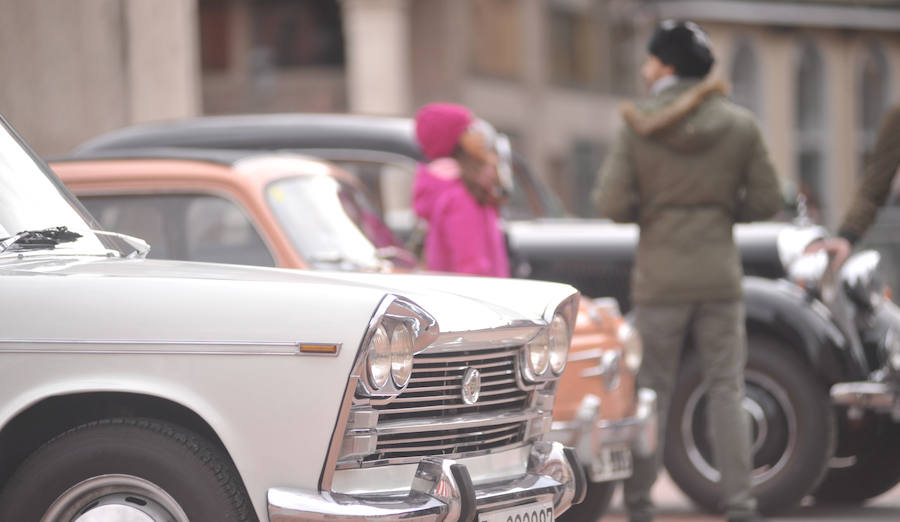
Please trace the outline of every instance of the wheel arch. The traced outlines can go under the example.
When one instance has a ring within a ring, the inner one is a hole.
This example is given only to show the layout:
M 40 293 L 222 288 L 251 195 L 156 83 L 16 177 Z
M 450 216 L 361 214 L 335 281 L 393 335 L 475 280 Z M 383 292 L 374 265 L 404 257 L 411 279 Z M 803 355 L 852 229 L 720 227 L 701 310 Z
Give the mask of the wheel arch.
M 190 408 L 171 400 L 143 393 L 105 391 L 101 392 L 79 392 L 45 397 L 20 411 L 0 429 L 0 486 L 1 491 L 18 467 L 29 455 L 50 440 L 70 429 L 88 422 L 113 417 L 147 417 L 176 424 L 189 429 L 202 436 L 218 447 L 229 460 L 233 460 L 227 448 L 216 432 L 206 420 Z
M 865 372 L 853 361 L 847 339 L 833 322 L 828 311 L 821 302 L 809 299 L 803 290 L 786 281 L 751 277 L 744 277 L 743 288 L 748 335 L 763 334 L 774 338 L 793 350 L 811 365 L 812 369 L 828 384 L 860 376 Z

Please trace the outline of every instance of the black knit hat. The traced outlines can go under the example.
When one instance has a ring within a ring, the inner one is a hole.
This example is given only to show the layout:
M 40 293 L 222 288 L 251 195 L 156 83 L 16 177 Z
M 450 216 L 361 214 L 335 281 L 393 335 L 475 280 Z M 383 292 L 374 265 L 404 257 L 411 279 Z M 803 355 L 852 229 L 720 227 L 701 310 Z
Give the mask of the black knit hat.
M 705 32 L 694 22 L 685 22 L 673 20 L 665 20 L 658 24 L 648 44 L 648 52 L 656 57 L 665 64 L 673 67 L 677 76 L 684 78 L 700 78 L 706 76 L 712 67 L 714 60 L 709 39 Z

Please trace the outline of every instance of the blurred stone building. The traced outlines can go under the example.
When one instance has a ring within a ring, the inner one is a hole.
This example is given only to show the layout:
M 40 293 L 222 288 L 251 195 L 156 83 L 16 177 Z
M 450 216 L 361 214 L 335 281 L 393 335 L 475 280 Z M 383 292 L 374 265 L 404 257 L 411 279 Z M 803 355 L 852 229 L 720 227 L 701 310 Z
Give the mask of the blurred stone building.
M 644 44 L 656 19 L 672 17 L 697 19 L 709 32 L 716 47 L 719 71 L 734 83 L 734 98 L 758 114 L 785 185 L 808 193 L 816 217 L 832 224 L 848 201 L 866 151 L 872 144 L 881 112 L 900 98 L 900 0 L 148 0 L 0 0 L 0 64 L 7 77 L 0 84 L 0 110 L 44 154 L 60 153 L 92 135 L 126 124 L 200 114 L 294 111 L 410 115 L 422 103 L 439 100 L 464 103 L 508 133 L 575 214 L 590 215 L 589 189 L 620 120 L 617 107 L 623 99 L 643 95 L 638 77 Z
M 101 132 L 133 123 L 194 115 L 200 111 L 200 75 L 198 66 L 196 0 L 0 0 L 0 111 L 40 154 L 58 154 Z
M 885 0 L 840 1 L 836 0 L 325 0 L 200 0 L 204 108 L 207 113 L 262 111 L 343 111 L 407 115 L 426 101 L 447 100 L 464 103 L 508 133 L 556 189 L 572 212 L 590 216 L 589 190 L 619 120 L 617 106 L 622 99 L 643 94 L 637 77 L 647 36 L 658 18 L 697 19 L 709 32 L 716 47 L 719 72 L 734 83 L 734 98 L 759 116 L 787 190 L 805 192 L 814 218 L 832 224 L 849 200 L 866 150 L 871 147 L 881 112 L 900 98 L 893 82 L 900 73 L 900 2 Z

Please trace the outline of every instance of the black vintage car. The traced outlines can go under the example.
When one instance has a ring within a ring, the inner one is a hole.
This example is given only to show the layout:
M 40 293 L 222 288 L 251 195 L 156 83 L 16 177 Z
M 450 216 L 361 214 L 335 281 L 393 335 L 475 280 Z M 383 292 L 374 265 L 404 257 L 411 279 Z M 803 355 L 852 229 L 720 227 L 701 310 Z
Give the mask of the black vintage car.
M 846 422 L 848 409 L 833 406 L 828 388 L 835 383 L 864 380 L 877 366 L 848 325 L 836 320 L 824 303 L 784 278 L 789 265 L 820 230 L 783 223 L 757 223 L 735 227 L 745 269 L 744 290 L 750 351 L 746 373 L 747 397 L 744 405 L 753 422 L 754 482 L 762 511 L 771 512 L 792 506 L 812 492 L 825 501 L 860 502 L 887 490 L 900 480 L 900 465 L 874 481 L 861 481 L 876 464 L 853 454 L 874 430 L 865 418 Z M 284 114 L 212 117 L 127 128 L 95 138 L 74 151 L 89 154 L 112 148 L 169 147 L 227 148 L 299 151 L 332 161 L 357 174 L 371 192 L 389 226 L 407 236 L 416 224 L 409 202 L 415 163 L 421 159 L 409 119 L 332 115 Z M 615 296 L 627 311 L 629 278 L 638 228 L 599 220 L 567 218 L 560 204 L 521 157 L 511 157 L 514 187 L 504 221 L 516 276 L 569 282 L 589 296 Z M 674 480 L 693 500 L 710 509 L 715 509 L 717 471 L 711 457 L 705 422 L 704 386 L 696 353 L 688 348 L 682 362 L 668 422 L 666 465 Z

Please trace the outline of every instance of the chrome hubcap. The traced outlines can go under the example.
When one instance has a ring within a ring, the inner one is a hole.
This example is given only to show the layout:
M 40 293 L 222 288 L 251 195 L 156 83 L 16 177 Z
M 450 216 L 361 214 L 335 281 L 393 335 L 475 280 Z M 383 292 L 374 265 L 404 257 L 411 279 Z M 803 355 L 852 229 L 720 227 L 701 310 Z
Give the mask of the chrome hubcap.
M 58 497 L 42 518 L 42 522 L 189 522 L 188 517 L 174 499 L 160 487 L 144 479 L 135 476 L 115 474 L 92 477 L 77 484 Z
M 785 389 L 779 384 L 764 374 L 748 369 L 745 373 L 746 391 L 742 406 L 749 416 L 752 432 L 751 448 L 753 456 L 753 483 L 758 484 L 769 480 L 783 469 L 792 456 L 797 443 L 797 416 Z M 707 435 L 705 387 L 698 387 L 689 396 L 680 425 L 684 449 L 692 465 L 708 480 L 716 483 L 720 478 L 720 472 L 713 466 L 711 446 Z

